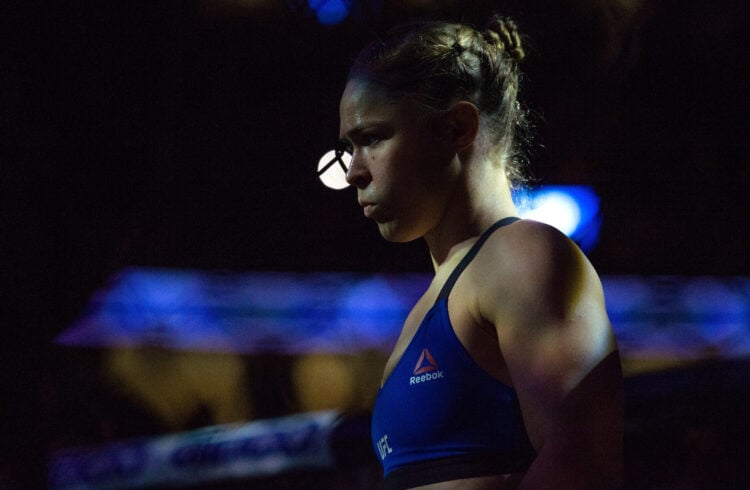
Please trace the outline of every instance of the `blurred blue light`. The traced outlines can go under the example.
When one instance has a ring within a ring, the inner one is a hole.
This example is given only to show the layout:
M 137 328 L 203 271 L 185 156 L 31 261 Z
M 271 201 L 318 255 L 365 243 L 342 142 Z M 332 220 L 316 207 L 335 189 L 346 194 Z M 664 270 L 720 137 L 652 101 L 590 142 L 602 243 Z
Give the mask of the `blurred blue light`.
M 315 11 L 319 22 L 325 25 L 334 25 L 343 21 L 349 15 L 349 7 L 347 4 L 346 0 L 308 0 L 308 4 L 311 9 Z
M 537 189 L 524 191 L 515 196 L 521 217 L 541 221 L 557 228 L 577 243 L 585 253 L 591 251 L 597 242 L 601 223 L 601 215 L 599 211 L 599 198 L 589 186 L 543 186 Z

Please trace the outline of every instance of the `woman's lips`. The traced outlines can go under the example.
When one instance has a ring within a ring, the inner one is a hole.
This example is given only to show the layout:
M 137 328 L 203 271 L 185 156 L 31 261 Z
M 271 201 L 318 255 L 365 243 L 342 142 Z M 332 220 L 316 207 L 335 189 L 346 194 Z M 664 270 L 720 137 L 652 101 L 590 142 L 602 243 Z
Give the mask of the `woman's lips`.
M 364 214 L 366 218 L 371 218 L 374 212 L 376 204 L 372 202 L 366 201 L 360 201 L 359 203 L 360 205 L 363 209 Z

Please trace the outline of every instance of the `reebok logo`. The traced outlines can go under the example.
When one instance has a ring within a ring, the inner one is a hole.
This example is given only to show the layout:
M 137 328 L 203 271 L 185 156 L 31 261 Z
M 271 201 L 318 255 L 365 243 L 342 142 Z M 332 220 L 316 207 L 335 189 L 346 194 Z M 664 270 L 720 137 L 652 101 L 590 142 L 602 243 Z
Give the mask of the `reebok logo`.
M 439 368 L 437 363 L 427 348 L 424 348 L 422 351 L 413 371 L 414 376 L 410 377 L 409 384 L 412 385 L 437 379 L 444 378 L 444 373 Z
M 421 353 L 421 354 L 413 371 L 413 374 L 417 375 L 438 370 L 438 366 L 436 362 L 432 356 L 427 348 L 424 348 Z

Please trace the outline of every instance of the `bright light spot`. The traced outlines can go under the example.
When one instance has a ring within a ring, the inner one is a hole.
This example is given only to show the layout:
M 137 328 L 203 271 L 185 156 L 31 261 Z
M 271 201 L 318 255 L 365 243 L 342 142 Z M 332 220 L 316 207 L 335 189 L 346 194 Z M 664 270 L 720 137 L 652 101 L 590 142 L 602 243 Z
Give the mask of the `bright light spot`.
M 344 0 L 308 0 L 308 4 L 316 13 L 319 23 L 326 25 L 334 25 L 339 23 L 345 19 L 348 16 L 349 10 Z
M 599 207 L 599 199 L 594 190 L 587 186 L 577 185 L 567 186 L 544 186 L 538 189 L 526 190 L 517 190 L 513 197 L 521 217 L 544 222 L 559 229 L 579 245 L 584 252 L 588 252 L 592 250 L 598 240 L 602 218 Z
M 569 195 L 560 191 L 541 191 L 532 198 L 529 209 L 524 210 L 520 213 L 522 217 L 546 223 L 558 229 L 570 237 L 579 226 L 581 215 L 581 211 L 576 201 Z
M 339 190 L 350 186 L 346 180 L 346 173 L 352 160 L 352 155 L 344 151 L 332 150 L 324 154 L 319 161 L 317 169 L 318 177 L 324 185 L 332 189 Z

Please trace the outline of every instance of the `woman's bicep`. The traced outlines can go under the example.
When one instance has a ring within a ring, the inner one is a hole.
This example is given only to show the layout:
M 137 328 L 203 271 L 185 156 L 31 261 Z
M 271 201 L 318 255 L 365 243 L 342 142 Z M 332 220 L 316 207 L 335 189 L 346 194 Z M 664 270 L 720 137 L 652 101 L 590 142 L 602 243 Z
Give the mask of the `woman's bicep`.
M 539 455 L 532 469 L 550 477 L 557 473 L 576 470 L 577 475 L 591 483 L 619 471 L 622 440 L 622 378 L 615 340 L 606 311 L 600 281 L 585 257 L 572 245 L 553 236 L 549 241 L 524 249 L 514 259 L 515 269 L 509 277 L 494 283 L 494 295 L 502 301 L 486 301 L 483 306 L 495 325 L 500 346 L 507 369 L 518 396 L 528 433 Z

